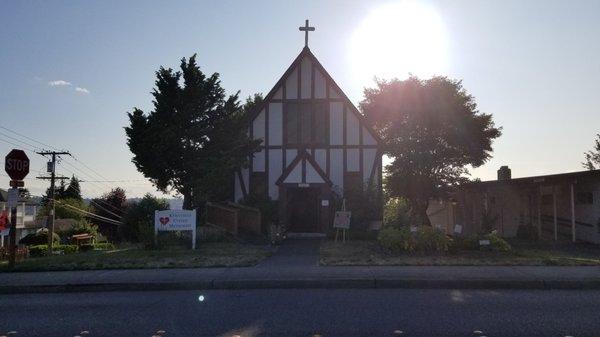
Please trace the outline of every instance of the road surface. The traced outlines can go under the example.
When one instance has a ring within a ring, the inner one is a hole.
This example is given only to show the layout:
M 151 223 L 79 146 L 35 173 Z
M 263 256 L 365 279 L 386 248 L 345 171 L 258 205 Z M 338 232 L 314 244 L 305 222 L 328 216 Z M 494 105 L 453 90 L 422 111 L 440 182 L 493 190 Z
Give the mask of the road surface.
M 20 336 L 146 336 L 160 335 L 165 336 L 313 336 L 395 336 L 446 336 L 597 336 L 600 332 L 600 291 L 490 290 L 340 289 L 281 290 L 237 290 L 79 293 L 0 295 L 0 335 Z

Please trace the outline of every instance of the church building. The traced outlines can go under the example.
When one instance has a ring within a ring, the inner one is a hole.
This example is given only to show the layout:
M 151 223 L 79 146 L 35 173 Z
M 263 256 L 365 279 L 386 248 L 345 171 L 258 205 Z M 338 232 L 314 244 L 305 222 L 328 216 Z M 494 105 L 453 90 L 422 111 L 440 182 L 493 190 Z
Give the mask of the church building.
M 262 148 L 250 160 L 249 167 L 242 170 L 235 175 L 235 201 L 241 200 L 250 193 L 278 201 L 280 223 L 290 232 L 301 233 L 324 233 L 331 227 L 335 210 L 332 201 L 342 199 L 349 187 L 374 188 L 377 193 L 382 193 L 382 155 L 379 138 L 366 122 L 362 115 L 340 88 L 308 47 L 308 32 L 315 29 L 308 26 L 308 19 L 305 26 L 299 29 L 305 32 L 305 46 L 250 117 L 248 132 L 252 138 L 262 140 Z

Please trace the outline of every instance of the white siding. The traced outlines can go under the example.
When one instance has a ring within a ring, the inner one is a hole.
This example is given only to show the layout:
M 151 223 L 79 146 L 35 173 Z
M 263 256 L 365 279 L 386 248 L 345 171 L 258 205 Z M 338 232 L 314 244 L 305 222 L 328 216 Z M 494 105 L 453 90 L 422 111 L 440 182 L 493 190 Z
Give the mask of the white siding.
M 283 92 L 282 87 L 279 87 L 275 93 L 273 97 L 273 99 L 282 99 L 283 97 L 282 92 L 282 90 Z
M 336 98 L 336 99 L 341 97 L 339 93 L 332 87 L 334 86 L 330 86 L 329 91 L 329 98 Z
M 376 154 L 377 150 L 375 149 L 364 149 L 363 152 L 363 180 L 364 182 L 368 182 L 370 177 L 373 166 L 373 164 L 376 159 Z
M 343 149 L 330 149 L 330 175 L 329 177 L 333 184 L 337 186 L 343 192 L 343 180 L 344 174 L 343 169 L 344 171 L 343 158 Z
M 326 171 L 326 150 L 324 149 L 315 149 L 313 156 L 316 162 L 325 173 Z
M 240 182 L 237 173 L 234 174 L 235 180 L 235 193 L 234 198 L 235 198 L 234 202 L 236 202 L 243 198 L 243 194 Z M 242 169 L 241 173 L 243 181 L 245 185 L 246 190 L 247 192 L 249 187 L 248 184 L 249 171 L 246 167 L 246 169 Z
M 259 113 L 259 115 L 254 119 L 253 124 L 253 135 L 254 139 L 263 139 L 263 144 L 264 146 L 265 132 L 265 112 L 264 110 Z
M 312 67 L 312 63 L 308 57 L 306 57 L 302 60 L 301 67 L 301 98 L 306 99 L 311 97 L 311 79 Z
M 377 143 L 375 139 L 367 129 L 366 127 L 361 127 L 363 128 L 362 135 L 363 141 L 363 145 L 376 145 Z
M 237 202 L 243 198 L 243 193 L 241 187 L 241 183 L 240 181 L 237 173 L 234 173 L 235 192 L 234 193 L 234 202 Z
M 282 172 L 282 149 L 270 149 L 269 152 L 269 160 L 268 183 L 268 187 L 269 195 L 273 200 L 277 200 L 279 195 L 279 189 L 276 183 L 277 179 L 281 176 Z
M 360 169 L 360 162 L 359 149 L 347 149 L 347 170 L 350 172 L 358 172 Z
M 324 183 L 324 181 L 322 177 L 318 174 L 316 170 L 312 165 L 311 163 L 307 161 L 306 166 L 306 183 Z
M 343 103 L 339 102 L 330 102 L 330 145 L 343 145 Z
M 326 98 L 326 81 L 324 75 L 316 67 L 315 72 L 315 77 L 314 81 L 315 85 L 315 98 Z
M 286 152 L 286 167 L 289 166 L 292 161 L 296 158 L 297 154 L 297 150 L 295 149 L 287 149 Z
M 269 131 L 268 129 L 269 135 L 269 145 L 282 145 L 282 129 L 283 125 L 282 118 L 282 103 L 270 103 L 269 106 Z
M 283 183 L 301 183 L 302 175 L 302 167 L 301 162 L 298 162 L 297 164 L 292 171 L 286 178 Z
M 253 163 L 253 171 L 258 172 L 264 172 L 265 170 L 265 151 L 264 149 L 254 154 Z
M 289 99 L 297 99 L 298 89 L 298 70 L 296 67 L 290 74 L 286 80 L 286 98 Z
M 346 109 L 346 132 L 347 132 L 346 136 L 346 140 L 348 145 L 359 145 L 360 138 L 359 127 L 360 129 L 360 124 L 357 117 L 355 115 L 350 109 Z

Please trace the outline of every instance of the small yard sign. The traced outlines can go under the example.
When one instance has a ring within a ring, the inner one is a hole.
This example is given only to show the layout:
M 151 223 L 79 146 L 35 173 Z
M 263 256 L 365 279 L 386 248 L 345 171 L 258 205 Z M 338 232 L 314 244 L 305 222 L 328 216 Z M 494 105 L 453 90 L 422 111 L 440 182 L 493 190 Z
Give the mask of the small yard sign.
M 345 229 L 349 229 L 350 225 L 351 212 L 349 211 L 336 211 L 335 214 L 333 226 L 335 228 Z
M 196 243 L 196 210 L 165 210 L 161 211 L 155 211 L 155 239 L 159 231 L 192 231 L 192 249 L 195 249 Z
M 462 232 L 462 225 L 458 225 L 458 224 L 454 226 L 454 233 L 457 234 L 461 234 Z

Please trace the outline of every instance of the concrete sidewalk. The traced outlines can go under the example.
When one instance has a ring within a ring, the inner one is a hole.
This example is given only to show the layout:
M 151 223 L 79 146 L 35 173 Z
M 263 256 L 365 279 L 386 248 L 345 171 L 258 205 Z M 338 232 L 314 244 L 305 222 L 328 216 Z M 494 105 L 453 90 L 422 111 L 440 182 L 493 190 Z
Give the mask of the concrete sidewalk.
M 62 292 L 85 291 L 218 289 L 318 288 L 441 288 L 464 289 L 600 289 L 600 267 L 561 267 L 527 266 L 506 267 L 490 266 L 415 267 L 409 266 L 371 267 L 342 267 L 305 266 L 295 267 L 262 268 L 258 267 L 232 268 L 111 270 L 47 272 L 0 273 L 0 293 Z

